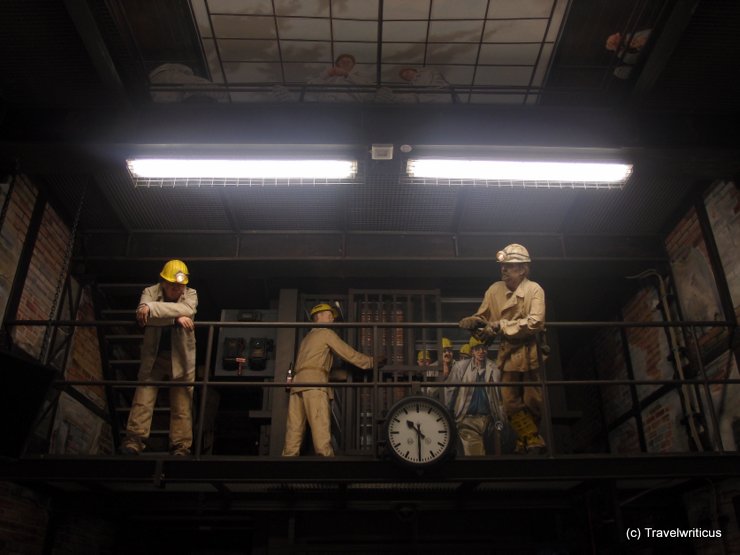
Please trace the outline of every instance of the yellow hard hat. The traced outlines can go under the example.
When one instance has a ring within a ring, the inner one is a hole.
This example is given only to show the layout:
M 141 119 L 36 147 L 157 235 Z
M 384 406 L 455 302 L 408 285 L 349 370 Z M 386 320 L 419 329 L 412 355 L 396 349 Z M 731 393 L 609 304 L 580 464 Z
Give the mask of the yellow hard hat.
M 431 360 L 431 358 L 428 351 L 426 350 L 420 350 L 417 355 L 417 361 L 427 360 Z
M 452 349 L 452 343 L 449 338 L 443 337 L 442 340 L 442 347 L 443 349 L 448 348 Z
M 169 282 L 173 283 L 186 285 L 189 281 L 189 272 L 185 263 L 180 260 L 174 259 L 167 262 L 160 273 L 160 277 Z
M 487 347 L 483 341 L 481 341 L 475 337 L 471 337 L 469 342 L 469 346 L 471 350 L 475 347 L 481 345 L 485 347 Z
M 496 254 L 496 260 L 500 263 L 528 263 L 532 261 L 526 248 L 520 244 L 510 244 Z
M 327 303 L 321 303 L 316 305 L 311 309 L 310 314 L 311 317 L 318 313 L 326 311 L 331 311 L 335 319 L 338 315 L 338 311 L 333 307 Z
M 461 356 L 465 357 L 466 356 L 470 356 L 471 347 L 469 343 L 465 343 L 467 344 L 462 345 L 459 352 Z

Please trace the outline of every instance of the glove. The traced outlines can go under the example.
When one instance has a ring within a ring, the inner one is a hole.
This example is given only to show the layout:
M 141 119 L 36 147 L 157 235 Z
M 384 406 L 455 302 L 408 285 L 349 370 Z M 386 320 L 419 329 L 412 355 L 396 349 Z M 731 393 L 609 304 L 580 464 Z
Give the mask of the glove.
M 460 328 L 464 329 L 471 330 L 485 326 L 487 322 L 482 318 L 478 316 L 469 316 L 471 317 L 466 317 L 460 320 L 458 324 Z
M 384 355 L 377 357 L 377 365 L 378 369 L 382 369 L 387 363 L 387 357 Z
M 485 325 L 487 326 L 478 328 L 471 332 L 471 335 L 480 341 L 487 345 L 490 345 L 497 333 L 498 328 L 494 328 L 489 325 Z

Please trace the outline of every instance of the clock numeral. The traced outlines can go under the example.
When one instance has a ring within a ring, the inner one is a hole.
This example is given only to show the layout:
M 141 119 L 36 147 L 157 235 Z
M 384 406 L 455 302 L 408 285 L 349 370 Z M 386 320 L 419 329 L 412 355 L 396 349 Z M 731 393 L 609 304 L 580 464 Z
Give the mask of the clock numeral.
M 397 443 L 399 444 L 393 444 L 393 447 L 397 449 L 398 448 L 401 446 L 401 443 Z
M 445 445 L 445 444 L 441 442 L 437 442 L 438 445 L 444 447 Z
M 444 430 L 438 430 L 438 433 L 446 435 L 448 433 L 447 430 L 443 429 Z
M 393 421 L 396 422 L 400 423 L 400 421 L 396 416 L 395 418 L 394 416 Z

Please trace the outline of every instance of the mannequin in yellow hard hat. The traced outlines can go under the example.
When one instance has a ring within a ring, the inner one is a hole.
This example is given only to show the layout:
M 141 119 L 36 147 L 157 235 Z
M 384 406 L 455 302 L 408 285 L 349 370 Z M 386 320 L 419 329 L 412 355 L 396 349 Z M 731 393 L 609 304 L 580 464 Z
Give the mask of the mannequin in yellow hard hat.
M 189 270 L 182 260 L 169 260 L 160 273 L 160 283 L 143 290 L 136 312 L 136 320 L 144 331 L 138 380 L 144 382 L 170 380 L 174 382 L 193 383 L 195 375 L 195 325 L 193 320 L 198 303 L 197 292 L 189 286 Z M 145 449 L 145 440 L 149 437 L 153 411 L 159 387 L 152 385 L 141 385 L 136 388 L 127 424 L 126 435 L 120 450 L 126 454 L 138 454 Z M 189 455 L 192 444 L 192 386 L 170 387 L 170 453 L 177 455 Z
M 417 354 L 417 365 L 421 367 L 427 367 L 432 365 L 432 359 L 429 351 L 425 350 L 420 350 Z
M 423 349 L 417 352 L 417 366 L 423 369 L 421 376 L 424 382 L 433 382 L 438 381 L 440 370 L 438 364 L 433 361 L 430 351 Z M 438 399 L 439 400 L 441 396 L 440 392 L 440 388 L 434 387 L 422 387 L 422 393 Z
M 442 375 L 443 379 L 447 378 L 450 372 L 455 361 L 454 356 L 453 346 L 451 340 L 446 337 L 442 337 Z
M 461 347 L 459 351 L 459 356 L 460 360 L 466 360 L 471 358 L 471 347 L 469 343 L 464 343 Z
M 334 355 L 362 369 L 369 370 L 373 368 L 374 359 L 355 350 L 342 340 L 333 330 L 323 327 L 315 327 L 305 336 L 300 345 L 295 364 L 295 372 L 290 391 L 283 456 L 298 456 L 307 424 L 311 431 L 315 454 L 328 457 L 335 456 L 331 441 L 331 423 L 330 402 L 333 397 L 331 389 L 327 386 Z M 338 312 L 326 302 L 314 306 L 310 312 L 313 323 L 326 324 L 333 322 Z M 382 356 L 378 358 L 378 368 L 386 362 Z
M 471 358 L 455 363 L 447 382 L 476 384 L 476 386 L 447 386 L 444 390 L 444 400 L 456 421 L 459 438 L 466 456 L 486 455 L 486 442 L 493 429 L 502 430 L 505 417 L 498 388 L 484 385 L 500 381 L 501 373 L 493 361 L 487 358 L 487 345 L 483 342 L 471 337 Z
M 501 339 L 497 362 L 502 371 L 502 381 L 512 386 L 500 388 L 506 414 L 518 436 L 517 453 L 543 453 L 547 447 L 539 429 L 543 404 L 542 389 L 538 386 L 521 386 L 516 383 L 524 381 L 535 382 L 540 381 L 540 355 L 536 335 L 544 329 L 545 319 L 545 293 L 540 285 L 528 279 L 531 259 L 526 248 L 519 244 L 510 244 L 496 254 L 496 258 L 501 267 L 501 280 L 492 284 L 486 292 L 479 308 L 473 316 L 463 318 L 459 324 L 461 328 L 470 330 L 480 339 L 490 342 L 497 334 Z

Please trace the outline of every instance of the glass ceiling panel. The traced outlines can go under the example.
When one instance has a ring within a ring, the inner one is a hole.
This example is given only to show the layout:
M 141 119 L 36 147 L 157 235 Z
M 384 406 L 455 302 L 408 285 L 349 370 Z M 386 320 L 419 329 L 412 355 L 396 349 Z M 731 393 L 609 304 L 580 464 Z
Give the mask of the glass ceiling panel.
M 211 80 L 215 84 L 223 83 L 227 90 L 210 96 L 218 101 L 247 102 L 268 98 L 277 101 L 328 101 L 419 102 L 444 100 L 448 102 L 507 102 L 530 103 L 538 98 L 540 86 L 546 78 L 555 42 L 563 25 L 568 0 L 384 0 L 383 19 L 378 21 L 378 0 L 351 1 L 337 0 L 190 0 Z M 354 56 L 347 71 L 331 67 L 342 53 Z M 356 88 L 341 94 L 323 93 L 345 85 Z M 399 74 L 404 67 L 416 69 Z

